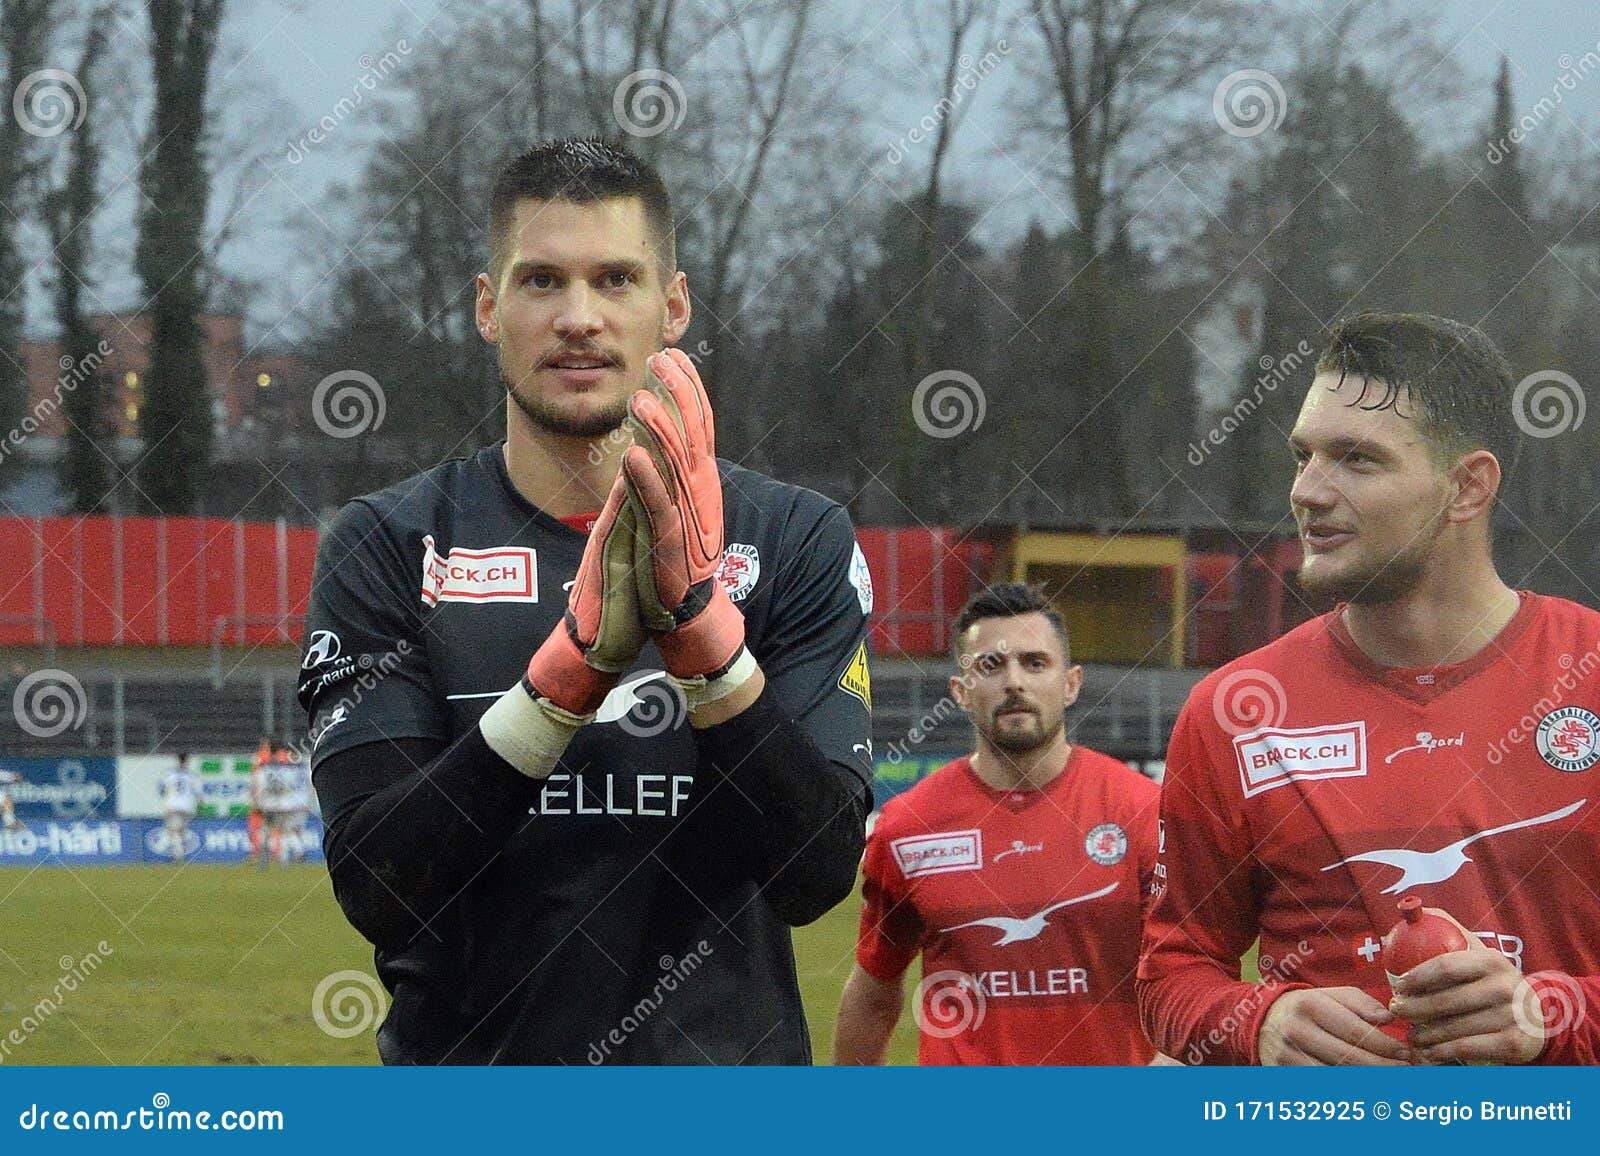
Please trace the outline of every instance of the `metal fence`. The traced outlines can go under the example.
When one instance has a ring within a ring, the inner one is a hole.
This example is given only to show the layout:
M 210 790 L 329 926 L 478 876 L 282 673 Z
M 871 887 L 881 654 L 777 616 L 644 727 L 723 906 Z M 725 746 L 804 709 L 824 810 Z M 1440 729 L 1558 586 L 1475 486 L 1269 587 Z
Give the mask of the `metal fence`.
M 299 737 L 307 721 L 295 698 L 297 670 L 286 667 L 242 670 L 220 680 L 208 672 L 128 672 L 77 674 L 57 669 L 5 680 L 0 690 L 13 709 L 0 714 L 0 755 L 31 757 L 173 753 L 184 749 L 251 750 L 261 736 Z M 1081 698 L 1068 716 L 1072 740 L 1134 762 L 1162 759 L 1174 720 L 1191 687 L 1205 672 L 1197 670 L 1157 670 L 1088 666 Z M 876 754 L 961 749 L 971 745 L 970 724 L 949 696 L 947 668 L 888 661 L 873 664 L 874 743 Z

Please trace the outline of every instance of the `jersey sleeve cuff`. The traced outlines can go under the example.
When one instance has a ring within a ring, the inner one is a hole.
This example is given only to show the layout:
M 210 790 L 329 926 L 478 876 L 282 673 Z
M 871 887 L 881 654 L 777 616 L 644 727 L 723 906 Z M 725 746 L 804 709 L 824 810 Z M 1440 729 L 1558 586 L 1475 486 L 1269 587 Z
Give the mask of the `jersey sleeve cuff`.
M 547 699 L 534 697 L 523 683 L 519 683 L 495 701 L 479 720 L 479 728 L 487 745 L 510 765 L 529 778 L 543 779 L 551 774 L 573 736 L 592 716 L 577 715 L 562 709 Z
M 856 961 L 862 969 L 880 981 L 893 982 L 900 980 L 910 965 L 912 958 L 896 959 L 889 953 L 875 950 L 862 944 L 856 951 Z
M 1262 1026 L 1273 1004 L 1284 995 L 1291 991 L 1310 989 L 1314 985 L 1303 983 L 1281 983 L 1273 985 L 1262 984 L 1258 986 L 1264 993 L 1246 1028 L 1248 1044 L 1247 1053 L 1243 1062 L 1251 1066 L 1260 1066 L 1262 1062 L 1260 1055 L 1260 1037 Z

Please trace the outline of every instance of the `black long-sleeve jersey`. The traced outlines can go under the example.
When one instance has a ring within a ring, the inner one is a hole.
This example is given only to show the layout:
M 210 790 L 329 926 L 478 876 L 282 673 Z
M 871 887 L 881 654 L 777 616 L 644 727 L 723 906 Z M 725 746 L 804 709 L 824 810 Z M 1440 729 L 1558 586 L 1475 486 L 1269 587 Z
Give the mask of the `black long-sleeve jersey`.
M 692 731 L 683 702 L 650 645 L 544 781 L 524 778 L 490 750 L 475 726 L 482 713 L 522 677 L 528 658 L 562 615 L 586 538 L 525 500 L 508 480 L 501 443 L 348 503 L 322 537 L 307 620 L 300 692 L 315 741 L 313 766 L 336 895 L 353 925 L 375 944 L 378 973 L 394 999 L 378 1038 L 381 1058 L 394 1063 L 809 1063 L 810 1054 L 788 926 L 813 919 L 852 887 L 870 793 L 870 692 L 866 637 L 872 585 L 845 511 L 821 496 L 722 461 L 727 550 L 719 578 L 746 617 L 747 643 L 769 682 L 755 706 L 722 726 Z

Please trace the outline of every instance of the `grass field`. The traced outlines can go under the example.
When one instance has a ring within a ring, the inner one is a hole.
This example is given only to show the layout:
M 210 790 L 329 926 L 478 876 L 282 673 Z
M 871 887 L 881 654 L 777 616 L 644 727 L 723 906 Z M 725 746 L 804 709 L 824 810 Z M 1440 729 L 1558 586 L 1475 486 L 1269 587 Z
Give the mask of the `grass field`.
M 0 869 L 0 1064 L 376 1064 L 373 1033 L 338 1039 L 321 1029 L 312 1014 L 313 994 L 327 975 L 346 969 L 373 974 L 371 949 L 344 921 L 321 865 L 262 873 L 244 866 Z M 818 1062 L 829 1057 L 841 987 L 851 967 L 859 899 L 853 898 L 795 937 L 799 972 Z M 908 1013 L 891 1045 L 891 1063 L 915 1063 L 917 1033 Z M 41 999 L 53 1004 L 47 1016 L 36 1015 Z

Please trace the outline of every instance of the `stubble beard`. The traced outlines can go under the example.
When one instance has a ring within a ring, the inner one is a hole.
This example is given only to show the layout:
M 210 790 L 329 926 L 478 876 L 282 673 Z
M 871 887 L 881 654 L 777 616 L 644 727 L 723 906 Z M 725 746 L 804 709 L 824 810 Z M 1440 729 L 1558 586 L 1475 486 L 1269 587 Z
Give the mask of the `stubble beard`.
M 1424 580 L 1434 550 L 1445 525 L 1442 511 L 1440 517 L 1422 529 L 1405 550 L 1390 559 L 1319 578 L 1314 571 L 1302 575 L 1301 584 L 1309 593 L 1356 605 L 1373 606 L 1396 602 L 1414 592 Z
M 1065 723 L 1064 715 L 1056 718 L 1053 727 L 1046 716 L 1040 715 L 1038 729 L 1030 732 L 1004 731 L 993 720 L 983 736 L 989 744 L 1010 754 L 1024 754 L 1048 746 L 1061 732 Z

